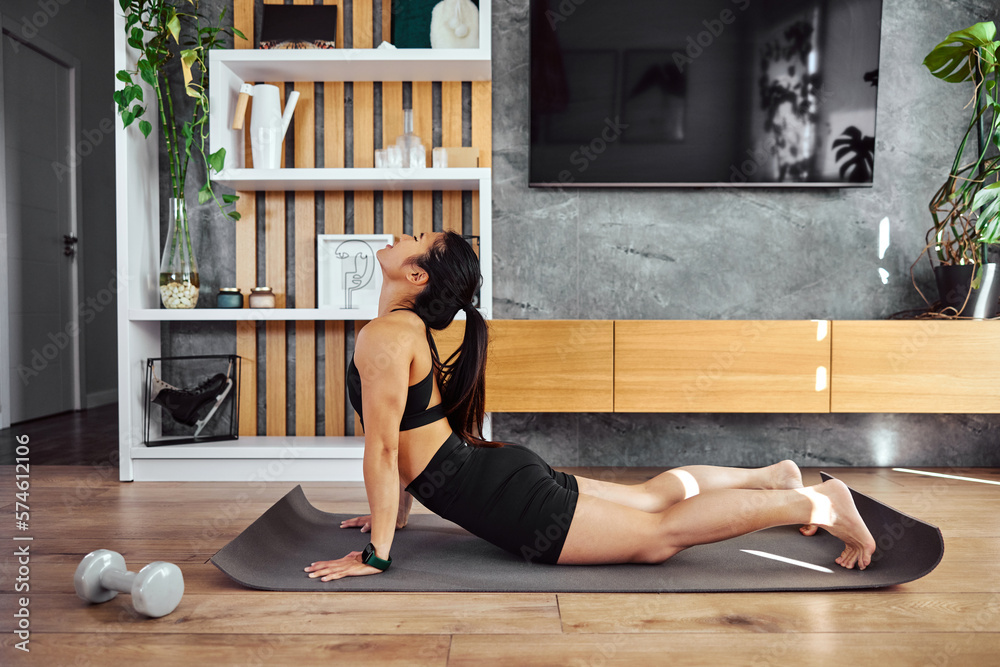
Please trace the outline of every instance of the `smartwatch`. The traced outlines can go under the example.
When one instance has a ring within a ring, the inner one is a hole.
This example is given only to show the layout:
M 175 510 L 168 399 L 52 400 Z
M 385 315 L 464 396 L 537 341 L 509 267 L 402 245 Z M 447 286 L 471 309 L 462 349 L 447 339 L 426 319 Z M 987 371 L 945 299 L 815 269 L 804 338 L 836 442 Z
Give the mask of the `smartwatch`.
M 382 571 L 388 569 L 392 562 L 391 556 L 387 559 L 384 560 L 377 557 L 374 545 L 370 542 L 365 548 L 362 554 L 362 561 L 364 564 L 372 566 Z

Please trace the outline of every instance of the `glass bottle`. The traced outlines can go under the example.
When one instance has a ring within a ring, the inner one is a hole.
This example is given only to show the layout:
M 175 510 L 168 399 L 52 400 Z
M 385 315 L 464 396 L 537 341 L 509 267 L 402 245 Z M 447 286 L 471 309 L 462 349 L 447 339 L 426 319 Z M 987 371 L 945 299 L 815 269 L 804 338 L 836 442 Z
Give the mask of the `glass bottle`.
M 197 304 L 199 292 L 199 280 L 197 264 L 194 256 L 190 231 L 187 218 L 187 210 L 183 199 L 170 197 L 168 205 L 168 214 L 167 237 L 163 252 L 160 268 L 159 283 L 161 298 L 164 307 L 171 309 L 183 309 L 194 308 Z
M 413 133 L 413 113 L 412 109 L 404 109 L 404 134 L 399 136 L 396 141 L 396 144 L 400 149 L 402 153 L 402 166 L 405 168 L 421 168 L 426 166 L 426 152 L 419 137 Z

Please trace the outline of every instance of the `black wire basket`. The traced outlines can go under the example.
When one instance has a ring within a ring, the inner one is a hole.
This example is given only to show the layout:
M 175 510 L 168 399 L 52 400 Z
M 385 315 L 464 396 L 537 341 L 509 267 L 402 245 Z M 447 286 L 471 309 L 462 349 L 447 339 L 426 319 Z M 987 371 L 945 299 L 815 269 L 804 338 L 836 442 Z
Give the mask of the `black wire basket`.
M 239 409 L 239 385 L 241 357 L 237 355 L 199 355 L 191 356 L 151 358 L 147 360 L 144 393 L 144 444 L 151 446 L 187 444 L 238 439 Z

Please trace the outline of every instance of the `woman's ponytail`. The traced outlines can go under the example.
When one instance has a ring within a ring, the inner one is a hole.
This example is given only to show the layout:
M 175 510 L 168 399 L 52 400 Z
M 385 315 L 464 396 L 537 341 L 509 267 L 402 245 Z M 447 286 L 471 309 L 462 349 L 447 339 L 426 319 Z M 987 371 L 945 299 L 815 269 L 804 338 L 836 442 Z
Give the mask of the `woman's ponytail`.
M 429 331 L 428 337 L 442 395 L 442 402 L 451 427 L 458 437 L 471 445 L 496 447 L 501 445 L 482 439 L 482 432 L 485 415 L 485 372 L 488 344 L 488 325 L 472 302 L 482 282 L 478 258 L 470 245 L 459 235 L 453 232 L 446 232 L 425 256 L 416 259 L 416 264 L 428 273 L 428 284 L 415 299 L 412 308 L 431 330 L 441 330 L 450 325 L 459 310 L 466 312 L 465 329 L 461 346 L 445 360 L 441 362 Z

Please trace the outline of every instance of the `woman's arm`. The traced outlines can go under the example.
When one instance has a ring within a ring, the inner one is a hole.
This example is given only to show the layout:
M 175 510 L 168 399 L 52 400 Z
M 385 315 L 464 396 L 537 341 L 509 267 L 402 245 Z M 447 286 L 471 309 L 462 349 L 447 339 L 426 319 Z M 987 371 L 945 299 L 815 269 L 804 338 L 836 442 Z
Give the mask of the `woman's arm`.
M 397 515 L 397 520 L 396 525 L 397 529 L 405 527 L 408 522 L 408 518 L 414 497 L 405 491 L 405 487 L 401 484 L 400 489 L 399 505 Z
M 412 505 L 413 497 L 406 491 L 401 482 L 400 487 L 399 505 L 397 513 L 396 528 L 399 529 L 404 528 L 408 522 L 408 516 Z M 342 521 L 340 528 L 355 528 L 360 527 L 360 533 L 366 533 L 371 531 L 371 514 L 368 515 L 360 516 Z
M 363 466 L 365 486 L 372 518 L 371 541 L 375 548 L 377 557 L 386 560 L 389 556 L 401 504 L 398 464 L 399 425 L 404 411 L 408 388 L 411 357 L 406 346 L 400 346 L 400 336 L 407 332 L 393 321 L 373 320 L 359 333 L 355 348 L 355 363 L 360 373 L 364 396 L 365 444 Z
M 397 521 L 402 513 L 405 520 L 409 508 L 409 495 L 401 492 L 398 470 L 399 425 L 404 411 L 409 381 L 409 369 L 413 351 L 405 344 L 412 335 L 397 322 L 375 319 L 358 334 L 355 347 L 355 364 L 359 371 L 364 392 L 365 445 L 363 463 L 364 481 L 371 514 L 371 540 L 378 558 L 386 561 L 389 557 Z M 381 570 L 362 563 L 360 550 L 336 560 L 314 562 L 304 569 L 312 579 L 319 577 L 324 581 L 350 576 L 377 574 Z

